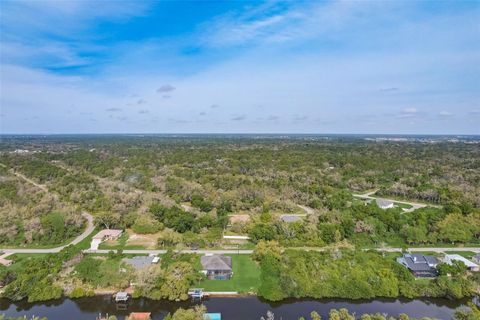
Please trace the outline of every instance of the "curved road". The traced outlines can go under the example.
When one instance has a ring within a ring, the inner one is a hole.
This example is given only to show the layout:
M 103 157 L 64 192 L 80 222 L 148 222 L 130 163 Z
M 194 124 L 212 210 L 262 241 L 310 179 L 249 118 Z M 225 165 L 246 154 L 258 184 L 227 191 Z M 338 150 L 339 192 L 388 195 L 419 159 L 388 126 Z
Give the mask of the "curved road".
M 366 193 L 364 194 L 352 194 L 353 196 L 354 197 L 362 199 L 369 199 L 373 200 L 382 199 L 388 200 L 392 202 L 397 203 L 404 204 L 412 206 L 412 208 L 405 210 L 408 212 L 414 211 L 414 210 L 422 208 L 429 206 L 430 207 L 441 208 L 441 206 L 432 204 L 421 203 L 408 201 L 399 200 L 386 198 L 384 197 L 378 197 L 373 195 L 378 191 L 378 189 Z
M 18 248 L 8 249 L 4 249 L 0 248 L 0 250 L 4 253 L 3 257 L 7 257 L 5 256 L 18 253 L 57 253 L 69 245 L 73 245 L 77 244 L 82 241 L 86 238 L 94 231 L 95 227 L 93 223 L 93 216 L 85 212 L 81 215 L 87 219 L 87 227 L 82 234 L 77 237 L 71 242 L 65 245 L 53 248 L 41 249 L 27 249 L 29 248 L 22 249 Z

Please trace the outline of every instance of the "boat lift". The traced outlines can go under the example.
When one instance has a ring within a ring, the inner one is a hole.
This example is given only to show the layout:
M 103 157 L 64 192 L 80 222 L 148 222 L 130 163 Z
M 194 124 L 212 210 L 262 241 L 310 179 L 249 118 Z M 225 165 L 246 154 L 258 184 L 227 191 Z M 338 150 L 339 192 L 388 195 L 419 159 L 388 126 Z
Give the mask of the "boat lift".
M 205 291 L 204 293 L 203 288 L 191 288 L 193 289 L 189 289 L 188 294 L 192 299 L 201 299 L 209 295 Z

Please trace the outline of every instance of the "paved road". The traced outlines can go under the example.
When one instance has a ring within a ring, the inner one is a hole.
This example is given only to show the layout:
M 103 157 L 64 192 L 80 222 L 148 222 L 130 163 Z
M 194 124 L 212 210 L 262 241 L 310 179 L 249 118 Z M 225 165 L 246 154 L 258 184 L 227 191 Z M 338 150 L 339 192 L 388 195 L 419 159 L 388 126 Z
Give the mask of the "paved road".
M 435 252 L 440 253 L 452 251 L 469 251 L 477 253 L 480 253 L 480 247 L 448 247 L 444 248 L 438 247 L 434 248 L 424 247 L 418 248 L 408 248 L 408 251 L 413 252 Z M 215 250 L 196 250 L 186 249 L 184 250 L 177 250 L 176 252 L 184 253 L 207 254 L 252 254 L 254 250 L 239 250 L 231 249 L 225 250 L 221 249 Z M 167 250 L 146 250 L 123 250 L 122 252 L 126 254 L 165 254 Z M 402 248 L 378 248 L 374 250 L 380 251 L 391 252 L 402 252 Z M 84 250 L 84 252 L 89 253 L 97 253 L 104 254 L 108 253 L 113 250 L 102 250 Z M 313 251 L 323 251 L 328 249 L 326 248 L 302 248 L 302 250 Z
M 6 254 L 25 253 L 57 253 L 69 245 L 73 245 L 77 244 L 86 238 L 92 233 L 95 228 L 93 221 L 93 217 L 88 213 L 85 212 L 81 214 L 87 219 L 87 227 L 82 234 L 77 237 L 71 242 L 69 244 L 53 248 L 43 249 L 22 249 L 18 248 L 10 249 L 4 249 L 0 248 L 0 252 L 1 251 Z
M 238 254 L 236 253 L 243 254 L 252 254 L 254 250 L 242 250 L 228 249 L 206 250 L 196 250 L 187 249 L 183 250 L 176 250 L 176 252 L 184 253 L 205 254 Z M 123 250 L 122 252 L 126 254 L 165 254 L 168 250 Z M 100 253 L 104 254 L 108 253 L 113 250 L 104 250 L 98 249 L 100 250 L 84 250 L 84 252 L 89 253 Z
M 415 252 L 435 252 L 440 253 L 452 251 L 469 251 L 477 253 L 480 253 L 480 247 L 419 247 L 417 248 L 408 248 L 408 251 Z M 176 250 L 176 252 L 184 253 L 203 254 L 252 254 L 254 250 L 233 249 L 197 250 L 185 249 L 183 250 Z M 54 253 L 58 252 L 66 246 L 56 248 L 48 249 L 0 249 L 2 251 L 6 253 Z M 122 252 L 126 254 L 165 254 L 168 250 L 150 249 L 135 249 L 133 250 L 123 250 Z M 93 253 L 106 254 L 112 251 L 117 251 L 115 250 L 107 250 L 103 249 L 93 250 L 88 249 L 83 251 L 87 253 Z M 386 247 L 384 248 L 377 248 L 376 251 L 395 252 L 401 252 L 403 248 L 390 248 Z M 330 248 L 301 248 L 301 250 L 314 251 L 324 251 Z M 88 234 L 85 232 L 80 236 L 76 240 L 83 236 L 78 242 L 84 239 Z

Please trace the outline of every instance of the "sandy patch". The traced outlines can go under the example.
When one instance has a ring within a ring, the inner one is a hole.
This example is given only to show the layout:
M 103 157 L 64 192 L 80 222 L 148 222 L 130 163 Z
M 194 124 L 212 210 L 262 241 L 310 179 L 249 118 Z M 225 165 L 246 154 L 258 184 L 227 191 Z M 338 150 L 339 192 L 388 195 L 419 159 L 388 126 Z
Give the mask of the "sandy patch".
M 246 223 L 250 221 L 250 215 L 246 214 L 238 214 L 234 215 L 231 215 L 229 216 L 229 220 L 231 224 L 236 223 Z
M 160 237 L 161 233 L 151 234 L 137 234 L 135 233 L 130 229 L 127 230 L 129 237 L 126 243 L 127 246 L 140 246 L 144 247 L 148 249 L 155 249 L 157 245 L 158 239 Z

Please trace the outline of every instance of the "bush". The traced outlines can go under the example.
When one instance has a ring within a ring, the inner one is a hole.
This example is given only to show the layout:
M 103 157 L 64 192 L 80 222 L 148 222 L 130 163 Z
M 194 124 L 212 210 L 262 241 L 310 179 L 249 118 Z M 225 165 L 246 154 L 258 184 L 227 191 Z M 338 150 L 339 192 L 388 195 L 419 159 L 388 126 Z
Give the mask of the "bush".
M 163 224 L 158 221 L 147 216 L 140 216 L 135 222 L 132 227 L 132 229 L 135 233 L 142 234 L 152 234 L 157 232 L 163 230 L 164 227 Z

